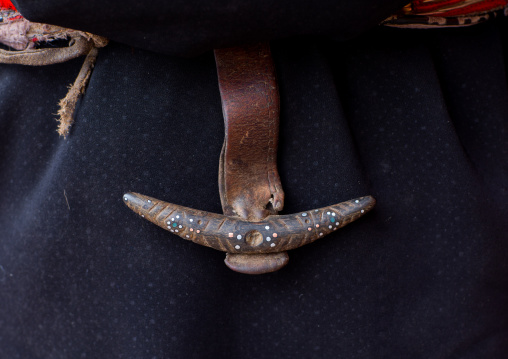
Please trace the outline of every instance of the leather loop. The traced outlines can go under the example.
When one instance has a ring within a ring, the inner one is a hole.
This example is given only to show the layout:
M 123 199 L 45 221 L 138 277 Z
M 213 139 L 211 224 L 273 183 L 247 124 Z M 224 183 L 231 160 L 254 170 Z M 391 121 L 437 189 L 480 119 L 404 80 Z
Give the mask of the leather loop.
M 219 181 L 221 200 L 224 214 L 228 216 L 238 216 L 249 221 L 259 221 L 270 215 L 275 214 L 283 208 L 284 196 L 276 164 L 279 126 L 279 96 L 274 65 L 268 44 L 258 44 L 249 46 L 215 50 L 215 54 L 225 125 L 225 138 L 220 160 Z
M 69 47 L 55 48 L 34 49 L 18 51 L 7 51 L 0 48 L 0 63 L 36 66 L 41 66 L 54 64 L 64 62 L 69 60 L 89 53 L 94 47 L 94 42 L 83 37 L 76 37 Z

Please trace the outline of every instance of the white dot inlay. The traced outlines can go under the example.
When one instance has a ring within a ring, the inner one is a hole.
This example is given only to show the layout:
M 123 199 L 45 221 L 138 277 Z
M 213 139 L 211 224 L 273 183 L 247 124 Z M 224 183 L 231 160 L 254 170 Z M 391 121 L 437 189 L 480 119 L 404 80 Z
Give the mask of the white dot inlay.
M 128 201 L 128 198 L 126 197 L 123 198 L 125 199 L 123 200 Z
M 176 217 L 177 219 L 181 217 L 179 216 L 178 214 Z
M 355 200 L 355 203 L 359 203 L 359 200 Z
M 275 243 L 273 243 L 269 246 L 274 247 L 275 247 Z
M 237 235 L 237 239 L 239 240 L 242 239 L 242 235 Z
M 193 222 L 193 219 L 190 219 L 190 222 Z
M 189 238 L 189 235 L 186 235 L 186 238 Z
M 271 228 L 269 226 L 265 226 L 265 229 L 268 230 Z
M 182 225 L 177 226 L 180 228 L 182 228 Z
M 323 233 L 319 233 L 319 236 L 323 236 Z
M 148 203 L 152 203 L 151 200 L 148 200 Z
M 270 242 L 271 241 L 271 237 L 266 237 L 266 241 Z
M 236 249 L 240 249 L 240 246 L 238 245 L 235 246 Z
M 180 232 L 177 230 L 175 230 L 175 232 Z
M 362 209 L 361 212 L 362 213 L 366 212 Z
M 172 220 L 170 221 L 174 221 L 174 217 L 170 219 Z
M 307 213 L 303 213 L 301 214 L 303 217 L 307 216 Z
M 332 226 L 330 225 L 327 227 L 330 229 L 332 229 Z
M 330 215 L 330 212 L 327 212 L 327 215 Z
M 332 213 L 332 216 L 336 216 L 336 213 Z

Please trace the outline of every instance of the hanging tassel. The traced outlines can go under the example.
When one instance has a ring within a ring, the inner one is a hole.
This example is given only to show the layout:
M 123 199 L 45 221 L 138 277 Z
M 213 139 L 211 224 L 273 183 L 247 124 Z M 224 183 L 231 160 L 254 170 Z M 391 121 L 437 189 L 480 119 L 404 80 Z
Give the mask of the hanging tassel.
M 59 135 L 66 138 L 74 121 L 74 115 L 78 98 L 84 94 L 97 58 L 98 52 L 98 48 L 92 48 L 88 54 L 74 83 L 69 88 L 67 95 L 59 101 L 58 119 L 59 123 L 58 130 Z

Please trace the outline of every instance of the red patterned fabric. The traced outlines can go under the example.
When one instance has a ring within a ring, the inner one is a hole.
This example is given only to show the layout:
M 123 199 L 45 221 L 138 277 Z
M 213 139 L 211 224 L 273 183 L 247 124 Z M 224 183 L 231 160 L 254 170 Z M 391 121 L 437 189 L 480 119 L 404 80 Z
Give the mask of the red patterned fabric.
M 0 9 L 8 9 L 15 10 L 15 8 L 10 0 L 0 0 Z
M 424 15 L 448 17 L 467 15 L 471 15 L 477 13 L 483 13 L 501 8 L 508 5 L 508 0 L 416 0 L 411 3 L 411 13 L 415 15 Z

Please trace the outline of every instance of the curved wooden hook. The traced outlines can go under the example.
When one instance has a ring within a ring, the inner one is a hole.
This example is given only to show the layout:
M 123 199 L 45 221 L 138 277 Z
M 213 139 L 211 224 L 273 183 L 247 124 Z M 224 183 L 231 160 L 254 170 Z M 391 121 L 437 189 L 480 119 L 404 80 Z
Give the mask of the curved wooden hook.
M 269 216 L 259 222 L 249 222 L 236 217 L 231 217 L 185 207 L 161 201 L 157 199 L 136 193 L 126 193 L 123 198 L 126 205 L 135 212 L 153 223 L 184 239 L 209 247 L 232 254 L 254 254 L 282 252 L 300 247 L 316 240 L 352 222 L 362 216 L 373 208 L 375 204 L 375 199 L 369 195 L 330 206 L 294 214 Z

